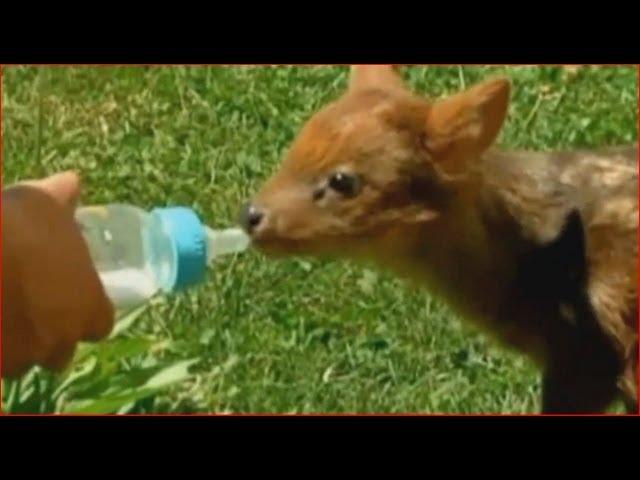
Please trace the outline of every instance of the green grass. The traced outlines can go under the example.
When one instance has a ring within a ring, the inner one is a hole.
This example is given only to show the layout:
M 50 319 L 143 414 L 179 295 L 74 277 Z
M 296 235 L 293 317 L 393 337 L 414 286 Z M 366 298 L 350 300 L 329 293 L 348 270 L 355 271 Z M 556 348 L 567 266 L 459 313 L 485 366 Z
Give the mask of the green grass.
M 114 338 L 97 346 L 84 346 L 70 371 L 60 378 L 35 370 L 20 382 L 4 383 L 4 404 L 11 412 L 34 411 L 299 413 L 369 412 L 510 413 L 537 412 L 540 379 L 528 361 L 496 347 L 466 326 L 440 302 L 384 273 L 370 271 L 347 262 L 324 262 L 302 259 L 272 262 L 253 252 L 218 261 L 205 284 L 187 293 L 156 300 Z M 239 206 L 277 166 L 285 149 L 310 114 L 343 91 L 347 80 L 346 67 L 121 68 L 7 67 L 3 75 L 3 184 L 67 169 L 80 170 L 85 182 L 84 203 L 129 202 L 145 207 L 182 204 L 193 206 L 213 227 L 232 224 Z M 448 94 L 497 72 L 507 73 L 514 82 L 513 105 L 500 142 L 506 147 L 536 149 L 590 147 L 627 143 L 637 140 L 637 69 L 630 67 L 583 68 L 574 76 L 559 68 L 417 68 L 406 72 L 411 87 L 432 97 Z

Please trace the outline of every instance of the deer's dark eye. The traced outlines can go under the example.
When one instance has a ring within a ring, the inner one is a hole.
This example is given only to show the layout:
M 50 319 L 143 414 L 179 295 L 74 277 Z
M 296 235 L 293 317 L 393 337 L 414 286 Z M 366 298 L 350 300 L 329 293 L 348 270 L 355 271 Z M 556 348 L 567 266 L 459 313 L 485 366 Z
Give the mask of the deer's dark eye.
M 330 176 L 328 184 L 330 188 L 346 197 L 355 197 L 359 192 L 361 184 L 360 180 L 357 176 L 350 174 L 338 172 Z

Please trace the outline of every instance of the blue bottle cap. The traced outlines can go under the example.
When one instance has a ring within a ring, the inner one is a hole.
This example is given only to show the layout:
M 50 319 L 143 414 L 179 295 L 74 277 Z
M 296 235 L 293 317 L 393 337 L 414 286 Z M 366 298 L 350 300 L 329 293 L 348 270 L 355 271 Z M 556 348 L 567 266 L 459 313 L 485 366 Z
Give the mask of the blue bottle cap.
M 194 211 L 184 207 L 154 209 L 151 213 L 159 218 L 167 235 L 171 238 L 175 253 L 175 263 L 174 268 L 175 278 L 163 287 L 171 291 L 179 290 L 198 283 L 202 281 L 205 275 L 207 264 L 207 246 L 205 229 Z

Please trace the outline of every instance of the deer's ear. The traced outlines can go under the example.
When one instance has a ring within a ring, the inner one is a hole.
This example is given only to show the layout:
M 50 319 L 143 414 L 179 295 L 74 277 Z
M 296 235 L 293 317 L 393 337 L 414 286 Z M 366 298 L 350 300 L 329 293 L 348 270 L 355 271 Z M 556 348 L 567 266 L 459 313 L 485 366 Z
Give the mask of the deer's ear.
M 353 65 L 351 68 L 351 73 L 349 89 L 354 90 L 369 88 L 400 89 L 404 89 L 404 84 L 398 72 L 398 67 L 393 65 Z
M 501 77 L 481 83 L 461 93 L 435 103 L 429 110 L 426 123 L 425 143 L 436 159 L 446 161 L 455 172 L 464 171 L 468 160 L 478 157 L 494 143 L 499 134 L 507 114 L 510 97 L 510 82 L 505 78 Z

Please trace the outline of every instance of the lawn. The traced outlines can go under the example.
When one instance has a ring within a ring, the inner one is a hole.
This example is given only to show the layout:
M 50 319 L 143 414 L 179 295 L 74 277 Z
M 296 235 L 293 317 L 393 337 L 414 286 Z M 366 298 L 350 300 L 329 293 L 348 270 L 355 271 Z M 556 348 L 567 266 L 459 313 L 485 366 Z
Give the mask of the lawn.
M 473 331 L 437 299 L 384 273 L 345 262 L 323 262 L 305 259 L 270 261 L 253 251 L 217 262 L 203 285 L 185 293 L 155 300 L 142 311 L 126 317 L 110 340 L 97 345 L 83 345 L 70 369 L 57 377 L 36 369 L 19 381 L 3 383 L 3 407 L 9 412 L 250 413 L 355 413 L 410 412 L 439 413 L 530 413 L 539 410 L 539 376 L 527 360 L 503 350 Z M 129 202 L 143 207 L 192 205 L 211 226 L 232 225 L 240 206 L 277 167 L 286 148 L 309 115 L 342 92 L 348 79 L 345 67 L 4 67 L 2 80 L 3 184 L 67 169 L 78 169 L 85 181 L 83 203 Z M 513 104 L 500 142 L 507 148 L 545 149 L 607 146 L 637 141 L 637 71 L 635 67 L 586 67 L 575 71 L 550 67 L 412 67 L 405 74 L 412 88 L 436 99 L 500 71 L 513 79 Z

